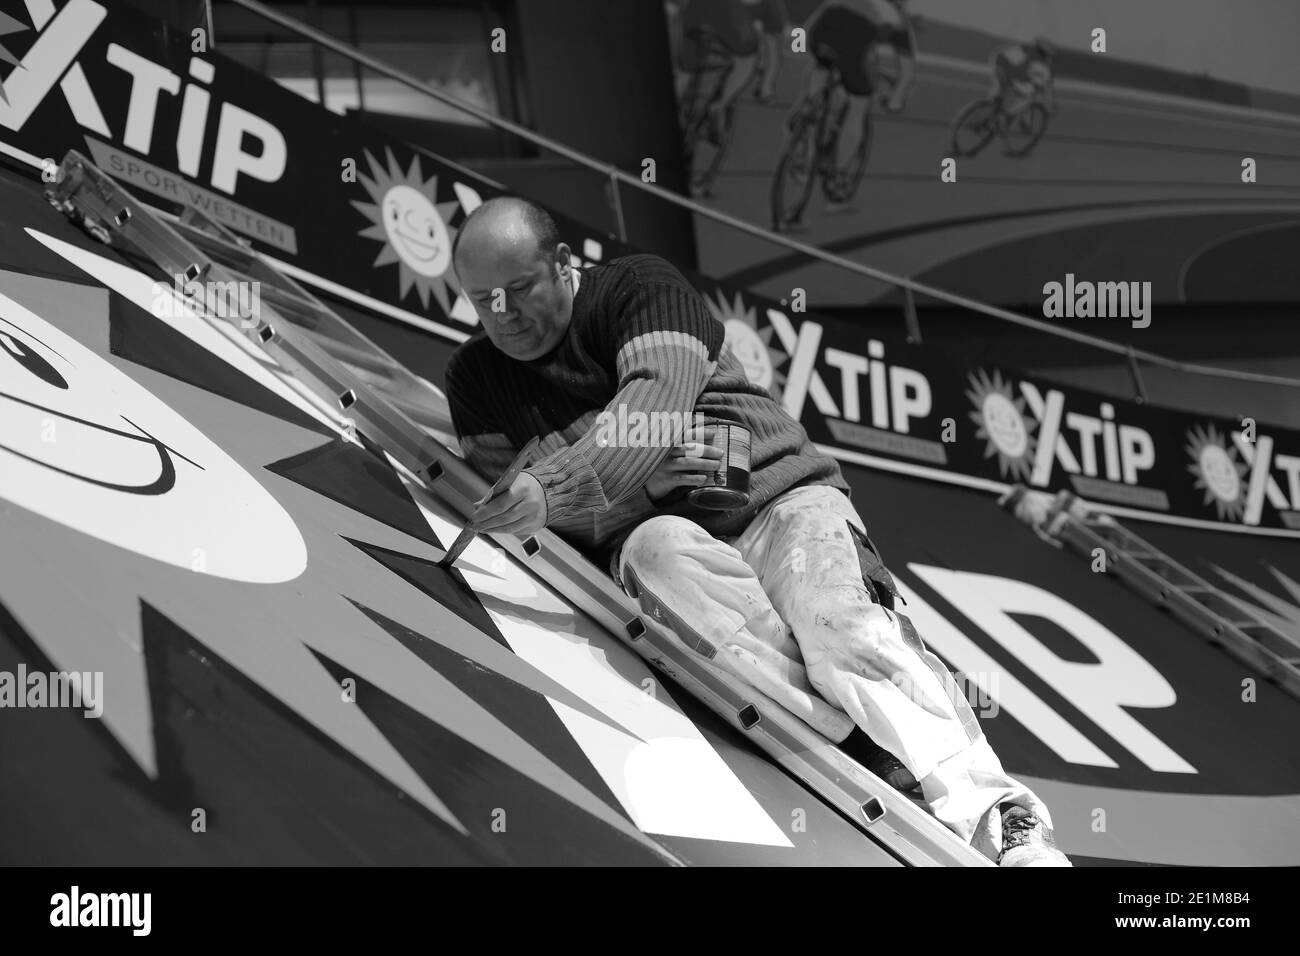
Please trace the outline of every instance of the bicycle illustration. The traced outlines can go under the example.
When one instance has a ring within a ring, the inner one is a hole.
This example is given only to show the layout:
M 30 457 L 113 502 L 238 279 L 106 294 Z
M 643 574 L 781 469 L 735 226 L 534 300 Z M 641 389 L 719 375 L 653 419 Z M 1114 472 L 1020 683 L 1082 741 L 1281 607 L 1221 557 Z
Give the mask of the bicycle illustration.
M 684 136 L 684 163 L 688 173 L 691 193 L 697 196 L 713 196 L 712 187 L 730 145 L 734 128 L 736 107 L 734 101 L 721 110 L 719 119 L 715 122 L 713 107 L 719 102 L 735 64 L 735 56 L 717 41 L 711 31 L 699 30 L 685 40 L 697 44 L 697 69 L 692 71 L 690 80 L 681 98 L 681 126 Z
M 842 168 L 837 165 L 838 146 L 849 104 L 838 68 L 830 65 L 827 79 L 820 92 L 804 102 L 790 120 L 787 141 L 776 166 L 770 195 L 773 229 L 779 232 L 799 225 L 817 182 L 829 203 L 841 204 L 849 201 L 856 193 L 864 177 L 872 144 L 873 128 L 871 110 L 864 112 L 857 147 Z M 893 84 L 886 78 L 884 92 L 888 93 Z M 873 99 L 881 94 L 873 90 Z
M 1011 90 L 1000 95 L 983 98 L 970 103 L 959 112 L 953 124 L 951 136 L 951 149 L 954 156 L 962 158 L 977 156 L 996 135 L 1001 138 L 1007 156 L 1022 157 L 1028 154 L 1046 133 L 1050 115 L 1044 102 L 1042 90 L 1035 91 L 1029 103 L 1014 110 L 1007 108 Z

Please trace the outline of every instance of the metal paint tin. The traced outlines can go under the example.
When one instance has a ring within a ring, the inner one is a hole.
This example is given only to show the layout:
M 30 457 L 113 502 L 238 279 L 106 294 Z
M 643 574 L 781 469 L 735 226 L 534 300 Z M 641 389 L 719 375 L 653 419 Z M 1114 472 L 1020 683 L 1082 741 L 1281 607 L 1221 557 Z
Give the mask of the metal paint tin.
M 743 426 L 732 422 L 713 420 L 707 423 L 714 430 L 710 445 L 721 450 L 723 466 L 712 474 L 710 483 L 691 490 L 687 498 L 691 504 L 702 509 L 724 511 L 744 506 L 749 502 L 751 438 L 750 431 Z

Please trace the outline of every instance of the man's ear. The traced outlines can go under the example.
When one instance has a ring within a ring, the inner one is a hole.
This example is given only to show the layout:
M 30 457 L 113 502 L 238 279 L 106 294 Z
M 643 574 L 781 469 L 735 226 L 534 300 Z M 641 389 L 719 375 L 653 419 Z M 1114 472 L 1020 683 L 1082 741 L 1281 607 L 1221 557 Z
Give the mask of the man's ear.
M 568 280 L 572 269 L 572 253 L 570 248 L 566 243 L 560 242 L 556 248 L 556 273 L 558 278 Z

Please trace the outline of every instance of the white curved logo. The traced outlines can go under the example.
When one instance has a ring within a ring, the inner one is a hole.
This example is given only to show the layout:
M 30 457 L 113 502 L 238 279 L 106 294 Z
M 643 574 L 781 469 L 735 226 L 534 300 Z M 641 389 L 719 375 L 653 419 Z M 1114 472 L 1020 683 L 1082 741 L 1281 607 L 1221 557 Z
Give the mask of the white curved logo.
M 307 566 L 306 545 L 293 519 L 244 468 L 171 408 L 111 364 L 13 300 L 0 293 L 0 498 L 101 540 L 175 566 L 233 580 L 254 583 L 279 583 L 297 578 Z

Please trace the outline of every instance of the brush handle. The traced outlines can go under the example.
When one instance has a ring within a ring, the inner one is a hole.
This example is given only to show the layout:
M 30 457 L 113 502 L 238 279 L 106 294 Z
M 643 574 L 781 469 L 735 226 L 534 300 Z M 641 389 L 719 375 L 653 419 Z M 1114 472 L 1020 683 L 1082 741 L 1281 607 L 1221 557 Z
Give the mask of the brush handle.
M 518 454 L 504 474 L 498 478 L 486 495 L 476 503 L 475 512 L 481 507 L 511 485 L 527 465 L 528 460 L 540 445 L 540 439 L 534 436 Z M 477 534 L 472 516 L 438 565 L 446 567 L 451 566 Z

